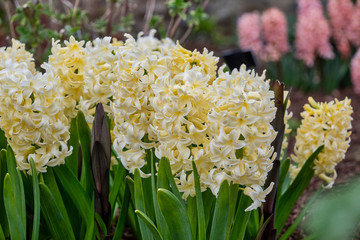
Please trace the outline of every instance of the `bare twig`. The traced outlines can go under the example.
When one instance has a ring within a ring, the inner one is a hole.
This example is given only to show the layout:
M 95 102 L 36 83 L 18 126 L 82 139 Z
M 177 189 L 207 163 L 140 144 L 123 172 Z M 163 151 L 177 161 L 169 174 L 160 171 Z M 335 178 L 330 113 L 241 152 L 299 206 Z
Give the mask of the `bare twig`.
M 170 19 L 166 34 L 168 36 L 169 36 L 170 30 L 171 30 L 174 23 L 174 19 L 175 21 L 174 17 L 170 17 L 172 18 Z
M 181 22 L 182 18 L 179 16 L 178 16 L 174 24 L 171 29 L 169 34 L 169 38 L 173 38 L 176 32 L 176 31 L 178 28 Z M 186 9 L 184 9 L 184 12 L 186 12 Z
M 72 18 L 72 22 L 73 26 L 75 25 L 75 21 L 77 9 L 79 5 L 80 0 L 76 0 L 75 3 L 73 10 Z
M 2 2 L 6 13 L 10 29 L 10 33 L 12 38 L 16 38 L 16 34 L 14 26 L 12 21 L 11 20 L 11 15 L 12 17 L 10 6 L 9 7 L 10 2 L 6 1 L 5 1 L 3 2 Z
M 181 45 L 188 37 L 192 31 L 193 27 L 193 25 L 189 25 L 186 31 L 180 40 Z
M 107 24 L 106 31 L 106 35 L 109 36 L 111 35 L 112 29 L 112 21 L 114 12 L 115 4 L 115 0 L 112 0 L 110 3 L 109 8 L 109 12 Z
M 149 23 L 151 21 L 154 11 L 156 3 L 156 0 L 148 0 L 147 2 L 147 6 L 146 10 L 145 19 L 144 29 L 143 30 L 145 35 L 147 35 L 149 31 L 150 26 Z

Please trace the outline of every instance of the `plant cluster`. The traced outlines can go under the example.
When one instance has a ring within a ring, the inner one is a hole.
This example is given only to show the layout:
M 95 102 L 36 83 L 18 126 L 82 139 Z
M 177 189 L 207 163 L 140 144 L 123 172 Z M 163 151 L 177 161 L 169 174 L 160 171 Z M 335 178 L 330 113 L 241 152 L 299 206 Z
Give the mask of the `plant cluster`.
M 357 66 L 358 59 L 359 20 L 359 0 L 354 3 L 350 0 L 329 0 L 326 6 L 326 10 L 324 14 L 324 7 L 321 1 L 297 0 L 297 18 L 288 17 L 280 10 L 274 7 L 266 10 L 261 14 L 259 12 L 245 13 L 238 19 L 238 31 L 239 45 L 241 49 L 252 51 L 263 67 L 269 70 L 270 77 L 279 79 L 290 86 L 298 87 L 304 90 L 323 88 L 328 93 L 339 87 L 351 83 L 346 80 L 351 78 L 355 93 L 359 92 L 359 80 Z
M 218 58 L 204 48 L 203 52 L 188 50 L 168 38 L 161 40 L 154 37 L 155 30 L 148 35 L 139 34 L 137 39 L 126 33 L 124 42 L 106 37 L 88 41 L 78 41 L 73 37 L 63 43 L 53 40 L 50 58 L 41 65 L 43 72 L 36 71 L 33 57 L 19 41 L 13 40 L 12 47 L 0 48 L 0 126 L 2 130 L 0 158 L 0 211 L 7 213 L 0 216 L 0 238 L 24 239 L 28 238 L 81 239 L 120 238 L 127 224 L 138 239 L 265 239 L 279 237 L 292 208 L 315 174 L 320 176 L 330 187 L 336 178 L 335 165 L 342 160 L 349 145 L 352 109 L 348 99 L 327 103 L 317 103 L 311 98 L 306 106 L 295 149 L 295 166 L 290 167 L 290 160 L 285 153 L 283 135 L 289 133 L 285 123 L 292 115 L 286 111 L 290 103 L 283 84 L 268 80 L 243 66 L 228 73 L 223 66 L 217 69 Z M 289 236 L 299 223 L 295 223 L 281 238 Z

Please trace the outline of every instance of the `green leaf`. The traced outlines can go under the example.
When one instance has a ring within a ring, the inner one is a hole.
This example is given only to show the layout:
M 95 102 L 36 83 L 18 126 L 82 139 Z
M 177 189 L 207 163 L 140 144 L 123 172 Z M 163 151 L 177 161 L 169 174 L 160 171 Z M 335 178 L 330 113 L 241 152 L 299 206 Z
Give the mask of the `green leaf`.
M 75 205 L 86 224 L 86 234 L 85 239 L 92 239 L 92 235 L 94 230 L 94 208 L 90 206 L 92 206 L 92 200 L 88 196 L 77 179 L 68 168 L 66 165 L 62 165 L 55 168 L 54 169 L 55 174 L 58 179 L 58 183 L 62 185 L 67 194 L 70 196 L 73 201 L 74 207 Z
M 143 212 L 139 210 L 135 210 L 135 213 L 145 222 L 147 227 L 150 231 L 152 235 L 155 240 L 161 240 L 163 239 L 159 231 L 149 217 Z
M 47 168 L 47 172 L 42 174 L 42 176 L 46 186 L 47 186 L 54 197 L 56 201 L 56 203 L 67 222 L 70 218 L 72 225 L 72 229 L 79 229 L 81 224 L 80 219 L 77 214 L 76 209 L 72 203 L 72 202 L 67 204 L 67 208 L 65 208 L 64 200 L 67 200 L 62 198 L 66 197 L 65 196 L 61 194 L 57 183 L 55 177 L 53 170 L 55 168 Z
M 6 154 L 6 150 L 1 150 L 0 153 L 0 213 L 5 213 L 4 201 L 3 196 L 3 185 L 5 176 L 7 172 Z M 6 214 L 0 214 L 0 226 L 2 226 L 4 235 L 7 237 L 9 236 L 8 223 L 7 219 Z
M 200 187 L 200 181 L 198 172 L 196 166 L 195 162 L 193 160 L 192 164 L 194 177 L 195 188 L 196 194 L 196 201 L 197 217 L 198 223 L 197 221 L 198 227 L 198 238 L 199 240 L 206 239 L 206 233 L 204 207 L 203 205 L 202 194 Z
M 277 199 L 279 199 L 282 193 L 282 192 L 286 191 L 288 186 L 284 186 L 285 180 L 288 175 L 288 171 L 290 167 L 290 159 L 288 158 L 280 162 L 280 169 L 279 180 L 277 192 Z M 276 208 L 278 208 L 278 205 L 276 205 Z M 278 204 L 278 201 L 275 203 Z
M 65 163 L 73 173 L 76 176 L 78 173 L 78 160 L 79 142 L 79 138 L 77 129 L 76 118 L 72 118 L 71 120 L 69 132 L 70 132 L 70 138 L 67 144 L 73 148 L 72 153 L 71 155 L 67 157 Z
M 227 224 L 226 235 L 226 239 L 228 239 L 230 238 L 230 234 L 232 223 L 233 225 L 235 215 L 235 211 L 237 206 L 238 200 L 239 186 L 240 185 L 231 183 L 230 186 L 229 191 L 230 197 L 229 195 L 230 202 L 229 211 L 229 215 Z
M 139 169 L 136 168 L 135 170 L 134 177 L 134 182 L 135 180 L 134 186 L 135 202 L 135 206 L 136 210 L 139 210 L 143 212 L 146 212 L 145 208 L 145 204 L 144 193 L 142 185 L 142 178 L 141 178 Z M 139 224 L 142 238 L 146 240 L 147 239 L 151 239 L 150 237 L 150 233 L 144 221 L 140 220 L 139 219 Z
M 169 182 L 172 191 L 182 204 L 185 209 L 185 205 L 183 201 L 182 200 L 181 194 L 178 189 L 177 185 L 174 180 L 174 177 L 171 171 L 171 168 L 170 163 L 168 159 L 164 157 L 162 157 L 160 161 L 160 162 L 163 161 L 164 166 L 164 170 L 166 174 L 168 182 Z
M 18 208 L 15 196 L 15 193 L 11 178 L 9 174 L 10 173 L 7 173 L 4 180 L 4 190 L 3 195 L 5 208 L 8 221 L 11 239 L 17 239 L 21 240 L 22 239 L 26 240 L 26 225 L 24 225 L 22 219 L 21 208 Z
M 167 165 L 166 161 L 168 162 L 167 158 L 164 157 L 160 159 L 158 171 L 157 184 L 157 188 L 161 188 L 169 190 L 171 190 L 166 171 Z
M 169 239 L 175 240 L 192 239 L 191 232 L 190 223 L 185 206 L 174 194 L 169 191 L 165 189 L 158 189 L 157 196 L 158 203 L 160 208 L 160 210 L 165 219 L 166 223 L 167 223 L 171 238 Z
M 115 177 L 113 183 L 113 187 L 112 185 L 109 198 L 110 206 L 111 204 L 111 209 L 115 209 L 114 208 L 117 196 L 118 197 L 120 189 L 122 184 L 125 184 L 125 180 L 126 170 L 123 166 L 122 164 L 118 164 L 117 169 L 116 167 Z
M 309 232 L 313 238 L 311 239 L 324 240 L 334 240 L 343 239 L 345 240 L 358 239 L 360 215 L 360 179 L 357 175 L 357 178 L 351 180 L 345 184 L 335 186 L 332 190 L 327 193 L 322 195 L 316 202 L 307 215 L 305 225 L 307 232 Z
M 190 224 L 191 229 L 192 239 L 198 239 L 196 238 L 197 234 L 197 215 L 196 198 L 194 197 L 188 196 L 186 200 L 187 213 L 189 218 Z
M 260 224 L 261 222 L 260 227 L 260 229 L 259 227 L 258 233 L 256 237 L 256 240 L 262 239 L 262 237 L 266 228 L 272 219 L 273 217 L 273 215 L 271 215 L 267 218 L 265 222 L 263 222 L 264 216 L 263 214 L 261 217 Z M 273 239 L 273 235 L 265 235 L 265 239 Z
M 95 228 L 95 229 L 98 233 L 98 237 L 100 238 L 102 236 L 107 236 L 107 228 L 104 222 L 99 214 L 95 212 L 95 218 L 98 228 Z
M 241 193 L 240 199 L 236 212 L 232 229 L 230 233 L 230 235 L 229 239 L 231 240 L 235 240 L 240 239 L 240 240 L 244 239 L 246 229 L 248 224 L 249 218 L 252 212 L 251 211 L 245 212 L 245 210 L 249 205 L 252 201 L 251 198 Z
M 52 237 L 56 240 L 75 239 L 75 237 L 71 227 L 71 224 L 62 213 L 54 197 L 47 186 L 40 182 L 40 195 L 42 203 L 41 211 L 45 221 L 51 233 Z
M 0 223 L 0 239 L 5 240 L 6 239 L 5 236 L 4 232 L 2 228 L 2 226 Z
M 17 207 L 20 211 L 19 212 L 22 222 L 22 226 L 26 226 L 26 214 L 25 201 L 25 197 L 22 180 L 19 176 L 18 169 L 17 171 L 16 161 L 13 150 L 9 145 L 6 152 L 7 166 L 8 174 L 9 172 L 10 176 L 13 190 L 14 193 L 15 203 Z
M 34 161 L 31 158 L 30 162 L 32 174 L 33 193 L 34 199 L 34 209 L 33 226 L 32 239 L 38 239 L 39 237 L 40 217 L 40 195 L 39 184 L 36 170 Z
M 216 202 L 215 207 L 210 236 L 210 240 L 215 240 L 224 239 L 226 238 L 226 234 L 227 224 L 229 213 L 229 207 L 230 203 L 229 194 L 229 185 L 227 181 L 225 179 L 221 185 Z
M 84 114 L 80 111 L 79 110 L 76 120 L 78 132 L 79 139 L 80 141 L 83 160 L 81 178 L 81 183 L 89 197 L 92 197 L 94 188 L 93 183 L 93 181 L 91 169 L 91 157 L 90 153 L 91 141 L 91 132 L 87 122 L 86 122 Z
M 216 198 L 213 194 L 210 189 L 207 189 L 206 191 L 201 194 L 204 196 L 202 196 L 204 208 L 205 221 L 205 225 L 206 229 L 211 230 L 211 227 L 208 227 L 211 225 L 213 214 L 214 209 L 216 200 Z M 210 234 L 210 231 L 207 231 L 207 236 L 211 235 Z
M 278 235 L 281 231 L 292 209 L 296 202 L 303 192 L 307 187 L 311 180 L 314 174 L 314 170 L 313 169 L 314 165 L 314 161 L 317 157 L 319 153 L 323 150 L 324 146 L 319 146 L 314 152 L 308 159 L 292 183 L 287 190 L 281 197 L 279 201 L 279 209 L 278 209 L 275 221 L 275 227 L 277 230 Z
M 322 187 L 321 186 L 318 190 L 306 204 L 296 219 L 293 223 L 281 237 L 280 240 L 285 240 L 289 238 L 293 232 L 298 226 L 309 209 L 313 204 L 318 197 L 322 189 Z
M 125 186 L 125 190 L 123 202 L 122 207 L 120 212 L 120 216 L 118 220 L 113 239 L 121 239 L 126 222 L 126 220 L 128 213 L 129 205 L 131 197 L 130 194 L 129 186 L 127 183 Z
M 165 220 L 160 211 L 156 196 L 156 194 L 159 184 L 159 175 L 160 167 L 159 165 L 158 178 L 156 179 L 155 180 L 156 176 L 154 158 L 154 152 L 152 148 L 151 150 L 147 151 L 147 154 L 152 154 L 150 155 L 151 173 L 151 181 L 152 199 L 155 216 L 156 222 L 158 227 L 161 234 L 159 234 L 165 238 L 165 239 L 169 239 L 169 231 L 166 224 Z M 169 187 L 166 175 L 162 169 L 161 177 L 163 182 L 162 181 L 161 185 L 166 185 Z M 158 181 L 156 184 L 156 180 Z
M 7 141 L 7 139 L 3 130 L 1 128 L 0 131 L 0 150 L 2 149 L 6 149 L 8 144 Z

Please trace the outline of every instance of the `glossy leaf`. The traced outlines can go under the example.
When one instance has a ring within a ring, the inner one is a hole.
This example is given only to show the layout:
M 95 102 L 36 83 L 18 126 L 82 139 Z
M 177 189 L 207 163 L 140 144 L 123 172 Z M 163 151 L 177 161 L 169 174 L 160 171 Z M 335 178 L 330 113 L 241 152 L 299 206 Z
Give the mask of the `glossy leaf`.
M 70 138 L 68 142 L 68 145 L 72 147 L 72 154 L 66 158 L 65 164 L 66 164 L 73 173 L 75 175 L 77 174 L 78 170 L 78 160 L 79 142 L 79 138 L 77 129 L 76 118 L 72 118 L 70 123 L 70 127 L 69 131 L 70 133 Z
M 22 239 L 26 240 L 26 227 L 23 223 L 22 218 L 21 220 L 22 215 L 20 213 L 21 210 L 17 205 L 14 188 L 13 187 L 12 180 L 9 174 L 9 173 L 5 175 L 4 182 L 4 190 L 3 195 L 6 214 L 8 220 L 9 228 L 11 239 L 17 239 L 21 240 Z
M 1 213 L 5 213 L 5 210 L 3 196 L 3 190 L 4 184 L 3 186 L 5 176 L 7 172 L 6 154 L 6 150 L 1 150 L 0 153 L 0 211 Z M 2 228 L 4 236 L 9 236 L 8 224 L 6 214 L 0 214 L 0 225 Z
M 33 224 L 32 239 L 37 239 L 39 238 L 40 218 L 40 195 L 39 184 L 36 170 L 34 161 L 31 158 L 30 162 L 32 174 L 33 193 L 34 199 L 34 209 Z
M 62 165 L 55 168 L 54 167 L 54 171 L 56 176 L 59 180 L 58 182 L 62 184 L 63 188 L 71 198 L 73 202 L 86 224 L 86 239 L 91 239 L 93 234 L 94 226 L 94 209 L 90 206 L 92 206 L 92 200 L 88 196 L 77 179 L 68 168 L 66 165 Z
M 160 162 L 162 161 L 164 166 L 164 170 L 166 174 L 168 182 L 169 182 L 171 189 L 171 190 L 175 196 L 179 199 L 179 202 L 181 202 L 184 208 L 185 206 L 185 205 L 182 200 L 181 194 L 178 189 L 177 184 L 175 183 L 173 174 L 172 174 L 169 160 L 167 158 L 163 157 L 164 158 L 161 158 Z
M 117 196 L 118 197 L 121 185 L 124 184 L 125 184 L 125 180 L 126 170 L 121 163 L 116 168 L 114 180 L 111 189 L 109 197 L 109 201 L 111 206 L 111 209 L 115 209 L 114 208 Z
M 319 146 L 314 152 L 308 159 L 292 183 L 287 190 L 281 197 L 279 201 L 279 210 L 277 213 L 275 221 L 275 226 L 279 233 L 280 233 L 293 207 L 298 199 L 307 187 L 311 180 L 314 174 L 314 170 L 313 169 L 314 165 L 314 161 L 317 157 L 319 153 L 323 150 L 324 146 Z
M 290 167 L 290 159 L 288 158 L 280 162 L 280 170 L 278 187 L 277 192 L 277 199 L 280 199 L 282 193 L 287 190 L 288 187 L 286 179 L 290 177 L 289 176 L 288 172 Z M 276 208 L 278 208 L 279 201 L 276 201 Z
M 81 154 L 83 159 L 82 164 L 81 179 L 81 183 L 84 188 L 86 193 L 87 193 L 88 197 L 92 197 L 94 188 L 93 183 L 91 168 L 91 155 L 90 151 L 91 143 L 91 132 L 87 122 L 86 122 L 84 114 L 80 111 L 79 110 L 76 120 L 77 120 L 77 124 L 78 134 L 81 146 Z
M 60 209 L 54 197 L 47 186 L 42 183 L 39 184 L 40 191 L 40 195 L 42 203 L 41 211 L 45 221 L 49 229 L 53 239 L 58 240 L 71 239 L 75 239 L 74 233 L 72 232 L 71 223 L 65 218 Z
M 163 157 L 164 158 L 161 158 L 160 162 L 159 162 L 157 182 L 157 188 L 161 188 L 169 190 L 171 190 L 169 181 L 168 180 L 166 167 L 167 167 L 166 161 L 168 161 L 167 158 Z
M 229 239 L 232 240 L 240 240 L 244 239 L 245 233 L 245 231 L 247 227 L 250 216 L 252 213 L 251 211 L 245 212 L 245 210 L 251 203 L 251 198 L 247 196 L 242 193 L 240 197 L 240 198 L 237 210 L 235 216 L 233 226 L 230 235 Z
M 169 237 L 169 231 L 166 224 L 165 220 L 160 211 L 156 195 L 158 187 L 159 177 L 159 170 L 158 173 L 158 178 L 156 178 L 155 164 L 154 159 L 154 153 L 153 149 L 147 151 L 148 154 L 150 154 L 151 174 L 151 181 L 152 199 L 155 216 L 157 226 L 160 232 L 160 234 L 164 239 L 168 239 Z M 168 184 L 167 178 L 166 177 L 166 173 L 165 175 L 164 172 L 160 174 L 165 177 L 165 182 L 161 183 L 161 185 L 165 185 Z
M 145 223 L 148 229 L 151 233 L 154 239 L 157 240 L 161 240 L 163 239 L 159 231 L 149 217 L 143 212 L 139 210 L 135 210 L 135 212 Z
M 202 193 L 200 187 L 200 180 L 196 165 L 194 161 L 192 163 L 193 169 L 194 179 L 196 195 L 196 203 L 197 217 L 198 223 L 197 221 L 198 229 L 198 238 L 196 238 L 200 240 L 204 239 L 205 240 L 206 238 L 205 218 L 204 209 L 202 197 Z
M 139 210 L 143 212 L 146 212 L 145 207 L 145 202 L 143 189 L 142 182 L 142 178 L 141 178 L 139 169 L 136 168 L 135 170 L 134 177 L 134 186 L 135 202 L 135 206 L 136 210 Z M 139 224 L 142 238 L 146 240 L 147 239 L 151 239 L 149 230 L 148 229 L 146 226 L 145 222 L 143 220 L 139 220 Z
M 73 230 L 76 229 L 80 229 L 81 223 L 82 223 L 81 219 L 78 215 L 78 212 L 76 212 L 76 207 L 71 203 L 73 202 L 69 202 L 67 203 L 65 208 L 65 203 L 63 202 L 67 199 L 64 199 L 65 195 L 62 195 L 60 191 L 59 187 L 56 181 L 53 168 L 48 168 L 46 173 L 42 174 L 42 176 L 46 186 L 47 186 L 52 194 L 61 213 L 65 219 L 67 221 L 71 221 L 71 225 Z
M 120 212 L 120 216 L 118 220 L 113 238 L 114 239 L 121 239 L 126 222 L 127 217 L 128 213 L 129 206 L 130 200 L 130 192 L 128 184 L 125 185 L 125 190 L 123 202 L 122 207 Z
M 26 215 L 25 200 L 25 196 L 22 179 L 20 175 L 20 173 L 17 169 L 14 153 L 10 146 L 8 146 L 7 149 L 6 153 L 7 165 L 7 169 L 11 179 L 12 187 L 14 194 L 15 202 L 16 206 L 19 210 L 18 214 L 20 215 L 22 222 L 22 226 L 26 226 Z
M 191 232 L 190 224 L 186 209 L 180 201 L 174 194 L 169 191 L 165 189 L 158 189 L 157 194 L 157 198 L 160 210 L 166 221 L 170 234 L 170 239 L 175 240 L 192 239 Z
M 214 211 L 214 215 L 212 223 L 211 231 L 210 236 L 210 240 L 216 240 L 225 239 L 226 235 L 227 224 L 229 213 L 230 200 L 229 197 L 229 185 L 227 181 L 225 179 L 221 185 L 217 198 Z
M 235 220 L 234 218 L 236 217 L 235 212 L 238 202 L 239 185 L 231 183 L 230 185 L 229 192 L 230 195 L 229 196 L 230 203 L 229 208 L 229 215 L 227 224 L 226 235 L 226 239 L 229 239 L 230 237 L 231 226 Z M 241 213 L 244 214 L 245 212 Z

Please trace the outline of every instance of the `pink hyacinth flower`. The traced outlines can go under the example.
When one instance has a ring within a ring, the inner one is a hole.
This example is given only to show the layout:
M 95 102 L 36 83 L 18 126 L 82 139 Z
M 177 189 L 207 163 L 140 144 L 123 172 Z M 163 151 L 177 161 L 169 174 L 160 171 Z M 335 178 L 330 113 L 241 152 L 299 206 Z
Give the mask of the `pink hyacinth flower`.
M 356 53 L 352 59 L 350 65 L 351 78 L 355 93 L 359 94 L 360 96 L 360 49 L 358 49 Z
M 278 61 L 289 49 L 288 39 L 287 24 L 286 16 L 280 9 L 276 8 L 270 8 L 263 12 L 261 20 L 262 25 L 263 37 L 265 41 L 265 57 L 264 61 Z
M 296 54 L 297 58 L 303 60 L 307 66 L 312 67 L 317 56 L 324 58 L 329 59 L 333 58 L 334 56 L 330 42 L 331 33 L 329 25 L 323 14 L 323 9 L 320 0 L 298 0 L 298 18 L 296 26 L 296 34 L 295 38 Z
M 329 0 L 327 7 L 330 19 L 330 23 L 332 27 L 333 31 L 333 35 L 336 45 L 336 46 L 342 57 L 342 58 L 347 59 L 350 55 L 350 47 L 349 40 L 347 34 L 349 24 L 352 22 L 353 4 L 350 0 Z
M 351 15 L 351 20 L 348 26 L 347 30 L 347 34 L 348 38 L 353 45 L 357 47 L 360 47 L 360 1 L 358 1 Z
M 237 23 L 237 30 L 239 43 L 239 47 L 244 50 L 248 50 L 253 52 L 258 58 L 262 53 L 263 44 L 261 38 L 261 29 L 260 14 L 257 12 L 253 12 L 251 13 L 246 13 L 239 17 Z

